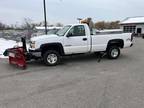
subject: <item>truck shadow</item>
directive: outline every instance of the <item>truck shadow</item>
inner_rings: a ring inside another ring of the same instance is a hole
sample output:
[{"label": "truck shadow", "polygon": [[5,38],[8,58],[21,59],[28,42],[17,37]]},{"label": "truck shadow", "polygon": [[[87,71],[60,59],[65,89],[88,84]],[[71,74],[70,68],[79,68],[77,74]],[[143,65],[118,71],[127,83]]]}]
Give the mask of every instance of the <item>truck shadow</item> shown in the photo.
[{"label": "truck shadow", "polygon": [[[109,60],[107,57],[107,55],[103,56],[105,57],[100,58],[99,55],[95,54],[82,54],[80,55],[72,55],[63,57],[60,64],[56,66],[51,66],[53,67],[49,66],[46,66],[43,62],[43,60],[38,60],[34,61],[36,60],[27,63],[28,67],[47,67],[51,68],[56,67],[64,67],[70,65],[68,64],[73,64],[73,66],[78,64],[85,63],[99,63],[109,61],[117,61],[117,58],[116,60]],[[121,59],[118,61],[123,61],[127,60],[127,59],[131,61],[132,59],[132,58],[126,55],[121,55],[118,59]]]},{"label": "truck shadow", "polygon": [[[65,67],[71,65],[76,66],[74,65],[89,63],[99,63],[108,61],[112,61],[108,59],[106,55],[104,57],[100,58],[99,55],[95,54],[82,54],[80,55],[75,55],[67,56],[63,57],[60,64],[56,66],[51,66],[53,67],[49,66],[46,66],[43,61],[42,59],[38,60],[34,60],[27,62],[27,66],[26,70],[29,70],[30,67],[31,69],[34,68],[36,69],[40,67],[41,68],[48,68],[46,67],[50,68]],[[9,68],[11,70],[15,71],[15,69],[22,70],[20,67],[13,65],[6,64],[10,66],[6,67]],[[121,55],[119,59],[121,60],[119,61],[126,61],[124,60],[128,59],[132,60],[132,58],[129,58],[129,57],[125,55]]]},{"label": "truck shadow", "polygon": [[[78,63],[93,62],[97,62],[98,63],[104,60],[108,60],[106,55],[100,59],[99,55],[95,54],[82,54],[78,55],[72,55],[63,57],[60,64],[55,67],[62,66],[64,66],[69,64],[72,63]],[[30,66],[38,66],[45,67],[46,66],[43,62],[43,60],[35,60],[37,61],[33,60],[35,61],[31,61],[27,63],[29,67]],[[50,67],[49,65],[48,67]]]},{"label": "truck shadow", "polygon": [[100,62],[103,58],[104,60],[108,58],[105,56],[101,58],[100,59],[100,55],[96,54],[83,54],[81,55],[73,55],[65,57],[64,56],[63,62],[64,60],[64,63],[79,62],[91,62],[93,61]]}]

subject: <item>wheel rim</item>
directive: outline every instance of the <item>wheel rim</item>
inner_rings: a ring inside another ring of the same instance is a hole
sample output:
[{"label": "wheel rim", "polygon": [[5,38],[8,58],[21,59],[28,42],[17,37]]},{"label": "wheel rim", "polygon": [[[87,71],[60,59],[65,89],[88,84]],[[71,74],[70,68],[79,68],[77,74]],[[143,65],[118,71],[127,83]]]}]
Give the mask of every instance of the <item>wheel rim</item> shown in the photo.
[{"label": "wheel rim", "polygon": [[49,54],[47,58],[48,63],[53,64],[55,64],[56,63],[58,59],[56,54]]},{"label": "wheel rim", "polygon": [[116,57],[117,57],[119,53],[118,49],[113,49],[111,52],[111,56],[115,58]]}]

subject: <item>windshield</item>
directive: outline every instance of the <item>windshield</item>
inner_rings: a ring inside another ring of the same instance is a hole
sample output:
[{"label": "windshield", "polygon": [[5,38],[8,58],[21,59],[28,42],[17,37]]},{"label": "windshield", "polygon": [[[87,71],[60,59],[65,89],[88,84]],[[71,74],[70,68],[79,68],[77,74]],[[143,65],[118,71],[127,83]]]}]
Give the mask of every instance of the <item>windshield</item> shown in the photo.
[{"label": "windshield", "polygon": [[59,36],[64,36],[67,31],[68,31],[71,26],[69,25],[67,26],[66,26],[59,30],[56,34]]}]

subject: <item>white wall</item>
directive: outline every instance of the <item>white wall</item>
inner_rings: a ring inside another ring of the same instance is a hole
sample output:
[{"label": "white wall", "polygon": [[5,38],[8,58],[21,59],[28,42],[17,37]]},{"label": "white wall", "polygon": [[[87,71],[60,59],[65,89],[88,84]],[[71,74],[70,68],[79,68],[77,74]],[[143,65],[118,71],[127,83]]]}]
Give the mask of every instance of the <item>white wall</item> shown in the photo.
[{"label": "white wall", "polygon": [[[137,24],[136,27],[136,31],[134,32],[137,32],[137,28],[142,28],[142,34],[144,34],[144,24]],[[124,25],[120,25],[120,29],[122,29],[123,31]]]},{"label": "white wall", "polygon": [[123,30],[123,26],[121,25],[120,24],[120,29]]}]

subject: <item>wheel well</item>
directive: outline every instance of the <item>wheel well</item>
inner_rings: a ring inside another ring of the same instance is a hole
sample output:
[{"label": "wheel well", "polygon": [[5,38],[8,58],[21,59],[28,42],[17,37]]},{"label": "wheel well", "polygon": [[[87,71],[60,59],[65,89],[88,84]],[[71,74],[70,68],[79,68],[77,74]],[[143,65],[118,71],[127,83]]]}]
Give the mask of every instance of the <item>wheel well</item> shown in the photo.
[{"label": "wheel well", "polygon": [[124,41],[121,39],[113,39],[115,40],[111,40],[108,42],[107,49],[111,46],[116,46],[122,48],[124,47]]},{"label": "wheel well", "polygon": [[49,50],[53,50],[57,51],[60,55],[64,55],[64,53],[63,46],[61,44],[57,43],[52,43],[50,44],[45,44],[41,45],[40,50],[41,48],[42,55],[42,57],[44,53]]}]

